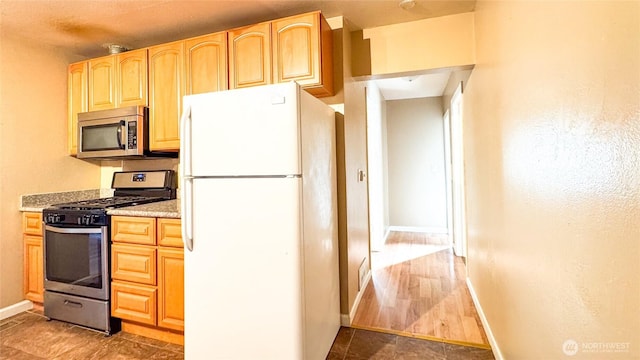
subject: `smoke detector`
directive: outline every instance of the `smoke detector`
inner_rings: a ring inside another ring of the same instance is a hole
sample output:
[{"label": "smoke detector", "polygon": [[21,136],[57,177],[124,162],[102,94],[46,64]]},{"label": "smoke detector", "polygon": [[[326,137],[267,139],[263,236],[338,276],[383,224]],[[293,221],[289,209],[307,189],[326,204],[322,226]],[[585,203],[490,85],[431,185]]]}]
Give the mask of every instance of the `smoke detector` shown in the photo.
[{"label": "smoke detector", "polygon": [[416,3],[415,4],[415,0],[400,0],[398,4],[399,6],[400,7],[405,10],[408,10],[414,7]]}]

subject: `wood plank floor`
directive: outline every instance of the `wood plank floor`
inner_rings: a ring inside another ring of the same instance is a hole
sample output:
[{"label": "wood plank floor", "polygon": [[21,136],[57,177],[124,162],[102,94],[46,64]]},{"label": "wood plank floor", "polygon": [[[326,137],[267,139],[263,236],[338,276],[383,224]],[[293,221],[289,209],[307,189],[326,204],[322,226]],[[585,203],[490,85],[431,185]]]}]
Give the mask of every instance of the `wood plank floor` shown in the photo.
[{"label": "wood plank floor", "polygon": [[446,236],[406,232],[391,232],[383,251],[372,254],[372,278],[366,288],[352,324],[356,328],[371,329],[428,339],[439,339],[446,342],[472,345],[488,348],[489,344],[466,284],[465,266],[461,258],[454,256],[452,249],[448,246]]}]

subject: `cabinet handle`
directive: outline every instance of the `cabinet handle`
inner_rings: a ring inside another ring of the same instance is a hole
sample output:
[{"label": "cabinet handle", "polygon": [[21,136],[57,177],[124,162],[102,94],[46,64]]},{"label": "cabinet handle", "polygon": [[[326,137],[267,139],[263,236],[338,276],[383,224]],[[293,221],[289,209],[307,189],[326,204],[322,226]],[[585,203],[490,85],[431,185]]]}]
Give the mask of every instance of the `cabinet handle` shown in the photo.
[{"label": "cabinet handle", "polygon": [[120,120],[119,125],[117,132],[117,137],[118,147],[121,149],[125,149],[125,146],[122,141],[123,128],[126,126],[126,122],[124,120]]}]

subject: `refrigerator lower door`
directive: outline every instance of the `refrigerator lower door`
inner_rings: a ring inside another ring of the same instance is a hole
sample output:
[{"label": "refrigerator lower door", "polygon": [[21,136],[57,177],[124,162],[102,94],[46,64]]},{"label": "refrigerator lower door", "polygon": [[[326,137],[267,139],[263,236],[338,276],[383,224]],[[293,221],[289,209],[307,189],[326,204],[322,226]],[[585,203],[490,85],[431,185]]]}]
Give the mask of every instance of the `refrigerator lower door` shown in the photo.
[{"label": "refrigerator lower door", "polygon": [[299,360],[303,358],[303,329],[300,208],[301,178],[194,178],[192,203],[193,251],[185,251],[185,359],[226,359]]}]

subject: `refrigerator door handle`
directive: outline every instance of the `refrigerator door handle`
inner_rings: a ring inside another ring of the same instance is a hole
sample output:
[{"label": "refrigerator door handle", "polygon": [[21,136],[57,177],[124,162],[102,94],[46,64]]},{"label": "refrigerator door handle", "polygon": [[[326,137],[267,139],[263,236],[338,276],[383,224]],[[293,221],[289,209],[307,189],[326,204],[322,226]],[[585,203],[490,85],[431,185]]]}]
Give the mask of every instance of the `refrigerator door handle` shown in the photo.
[{"label": "refrigerator door handle", "polygon": [[180,149],[180,160],[181,174],[184,176],[192,176],[191,155],[191,148],[192,150],[191,141],[191,127],[192,123],[191,112],[191,108],[185,98],[184,110],[180,122],[180,140],[181,144]]},{"label": "refrigerator door handle", "polygon": [[182,219],[182,228],[181,226],[183,242],[188,251],[193,251],[193,187],[193,178],[188,176],[183,176],[182,187],[181,207]]},{"label": "refrigerator door handle", "polygon": [[193,251],[193,208],[193,190],[192,192],[193,183],[191,161],[191,108],[188,103],[184,100],[184,111],[180,123],[180,168],[182,176],[181,187],[181,200],[182,226],[181,226],[183,241],[186,247],[189,251]]}]

